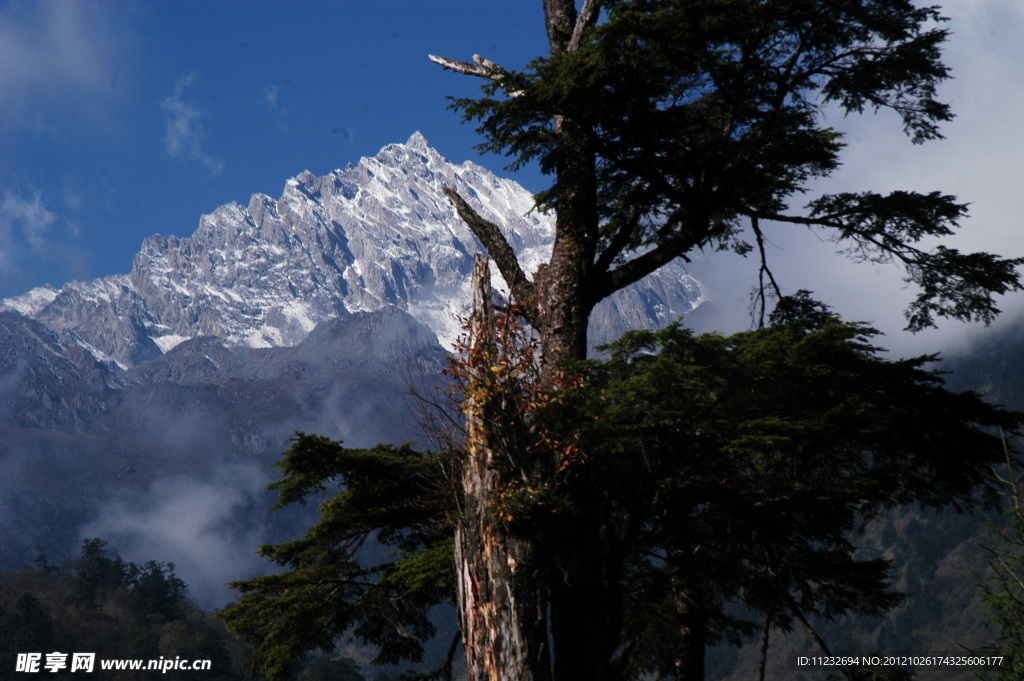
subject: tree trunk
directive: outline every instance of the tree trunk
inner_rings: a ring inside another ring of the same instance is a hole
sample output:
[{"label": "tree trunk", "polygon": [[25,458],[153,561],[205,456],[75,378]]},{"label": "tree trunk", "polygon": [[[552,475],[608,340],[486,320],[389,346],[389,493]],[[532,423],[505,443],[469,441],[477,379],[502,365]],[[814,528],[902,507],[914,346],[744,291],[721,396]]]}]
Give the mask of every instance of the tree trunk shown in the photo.
[{"label": "tree trunk", "polygon": [[700,600],[700,595],[692,589],[680,583],[678,579],[673,579],[676,596],[676,612],[681,644],[676,652],[674,663],[674,676],[677,681],[704,681],[706,643],[708,634],[706,614]]},{"label": "tree trunk", "polygon": [[[590,132],[569,118],[557,117],[555,124],[561,139],[561,154],[556,171],[558,187],[555,242],[548,265],[537,272],[535,283],[538,299],[538,329],[542,351],[542,381],[551,389],[563,384],[564,362],[586,359],[589,316],[594,304],[591,277],[598,237],[598,225],[595,157]],[[551,545],[552,577],[550,602],[555,681],[612,681],[611,662],[619,631],[613,631],[601,521],[601,492],[584,474],[563,490],[574,511]],[[568,12],[567,2],[548,2],[549,34],[564,35],[563,29],[552,29],[553,20]]]},{"label": "tree trunk", "polygon": [[588,133],[570,120],[559,118],[555,126],[561,138],[562,154],[556,171],[558,187],[555,240],[549,262],[538,270],[533,284],[537,295],[537,320],[542,349],[543,380],[549,384],[558,385],[558,367],[567,360],[583,360],[587,354],[588,321],[594,302],[589,290],[591,270],[594,260],[598,237],[597,190],[595,180],[596,159]]},{"label": "tree trunk", "polygon": [[512,536],[496,527],[491,516],[493,504],[504,483],[495,456],[515,457],[519,452],[495,451],[492,446],[516,439],[505,437],[498,429],[516,427],[507,417],[503,396],[490,389],[488,377],[494,356],[494,319],[490,302],[491,290],[487,258],[477,255],[474,264],[473,309],[470,323],[469,360],[471,366],[465,403],[467,438],[461,473],[463,507],[455,538],[458,606],[470,681],[549,681],[551,677],[550,651],[548,645],[546,594],[543,565],[535,542]]},{"label": "tree trunk", "polygon": [[[508,461],[524,456],[494,431],[508,423],[488,413],[496,396],[478,392],[467,396],[467,451],[461,476],[465,510],[455,537],[459,605],[471,681],[486,680],[551,679],[554,654],[556,681],[611,681],[611,661],[619,635],[611,612],[600,521],[600,491],[583,479],[568,492],[576,512],[552,537],[514,537],[496,530],[489,512],[501,484],[494,460]],[[531,320],[540,336],[542,384],[552,390],[563,384],[563,363],[586,358],[589,315],[596,301],[592,273],[598,241],[596,162],[592,132],[569,116],[559,114],[554,123],[561,148],[557,165],[556,234],[549,263],[539,268],[529,289],[535,312]],[[574,0],[543,0],[546,26],[552,55],[574,50],[585,28],[596,23],[598,2],[587,0],[578,18]],[[478,219],[453,191],[448,196],[497,261],[510,287],[524,284],[524,278],[497,227]],[[485,355],[494,328],[489,306],[490,287],[486,264],[475,262],[474,299],[470,330],[470,357]],[[471,65],[451,64],[445,66],[476,75],[493,76]],[[558,470],[557,460],[546,466],[524,467],[531,471]],[[550,606],[550,648],[547,621]],[[486,370],[488,362],[476,364]]]}]

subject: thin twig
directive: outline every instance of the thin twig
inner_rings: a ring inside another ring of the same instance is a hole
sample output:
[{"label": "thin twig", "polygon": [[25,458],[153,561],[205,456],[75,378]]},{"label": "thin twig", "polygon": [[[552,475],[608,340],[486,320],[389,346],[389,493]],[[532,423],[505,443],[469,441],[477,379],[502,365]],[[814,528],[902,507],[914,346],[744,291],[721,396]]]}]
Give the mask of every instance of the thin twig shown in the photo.
[{"label": "thin twig", "polygon": [[750,218],[758,249],[760,260],[758,275],[758,285],[757,296],[759,304],[759,315],[758,328],[764,328],[766,307],[765,280],[766,274],[777,299],[781,299],[782,295],[781,290],[771,270],[768,266],[765,248],[765,239],[759,225],[759,218],[753,214]]}]

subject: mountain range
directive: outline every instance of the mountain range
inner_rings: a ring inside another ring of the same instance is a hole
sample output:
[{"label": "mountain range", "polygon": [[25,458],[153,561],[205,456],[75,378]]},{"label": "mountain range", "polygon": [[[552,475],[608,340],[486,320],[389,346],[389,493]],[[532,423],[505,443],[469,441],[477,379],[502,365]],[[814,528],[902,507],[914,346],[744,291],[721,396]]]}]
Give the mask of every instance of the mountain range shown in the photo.
[{"label": "mountain range", "polygon": [[[0,309],[15,310],[57,332],[64,346],[81,346],[96,358],[128,368],[161,355],[185,340],[205,336],[221,337],[227,345],[257,348],[292,346],[304,339],[320,322],[355,312],[399,308],[430,328],[445,346],[451,347],[462,327],[458,317],[466,312],[473,252],[483,251],[443,194],[443,187],[454,187],[483,216],[501,227],[528,273],[547,258],[553,238],[553,219],[534,208],[532,195],[515,182],[498,177],[474,163],[451,164],[415,132],[405,144],[391,144],[374,156],[320,178],[307,171],[287,181],[280,199],[256,193],[245,207],[233,202],[203,216],[194,235],[183,238],[155,235],[144,241],[128,275],[111,275],[91,282],[71,282],[58,289],[48,285],[0,302]],[[627,328],[660,327],[697,307],[705,298],[700,285],[677,261],[607,302],[595,312],[593,324],[596,341],[611,340]]]},{"label": "mountain range", "polygon": [[[388,145],[375,156],[320,177],[306,171],[287,181],[280,199],[254,194],[246,206],[231,203],[203,216],[191,237],[153,236],[145,240],[128,273],[40,288],[0,301],[0,566],[17,567],[43,553],[58,557],[71,554],[82,537],[103,536],[127,556],[174,560],[200,597],[223,601],[223,583],[242,574],[209,566],[209,553],[224,544],[247,556],[275,525],[264,516],[269,500],[261,488],[274,474],[269,468],[295,431],[317,432],[357,445],[422,439],[415,401],[409,401],[410,384],[427,392],[459,335],[468,307],[472,255],[483,250],[445,197],[442,189],[453,186],[483,216],[502,228],[528,273],[547,258],[553,237],[553,218],[535,209],[531,193],[471,162],[453,165],[416,133],[406,143]],[[707,296],[678,261],[604,302],[592,317],[591,339],[594,344],[614,339],[627,329],[659,327],[700,306]],[[237,503],[212,505],[184,490],[206,489],[217,479],[216,493]],[[194,500],[184,508],[174,491]]]}]

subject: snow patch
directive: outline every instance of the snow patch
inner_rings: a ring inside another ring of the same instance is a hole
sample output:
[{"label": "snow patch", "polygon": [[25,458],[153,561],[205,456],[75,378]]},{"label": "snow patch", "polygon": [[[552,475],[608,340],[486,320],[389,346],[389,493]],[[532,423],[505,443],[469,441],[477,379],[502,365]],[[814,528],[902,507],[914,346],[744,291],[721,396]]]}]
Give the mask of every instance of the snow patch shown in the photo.
[{"label": "snow patch", "polygon": [[191,337],[174,334],[167,334],[162,336],[154,337],[152,339],[156,345],[160,348],[161,352],[165,354],[178,345],[183,342],[191,339]]},{"label": "snow patch", "polygon": [[8,309],[16,311],[27,317],[33,318],[55,299],[59,294],[58,290],[47,284],[33,289],[23,294],[6,299],[0,300],[0,310]]}]

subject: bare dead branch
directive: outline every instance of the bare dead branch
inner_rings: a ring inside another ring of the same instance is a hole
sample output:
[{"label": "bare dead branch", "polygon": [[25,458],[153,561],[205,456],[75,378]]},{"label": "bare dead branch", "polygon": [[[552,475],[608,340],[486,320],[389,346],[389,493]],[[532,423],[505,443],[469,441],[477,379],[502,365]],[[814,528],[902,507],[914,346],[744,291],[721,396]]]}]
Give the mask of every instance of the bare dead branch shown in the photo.
[{"label": "bare dead branch", "polygon": [[601,0],[586,0],[578,15],[568,47],[568,51],[572,52],[578,49],[579,45],[586,30],[596,24],[598,18]]},{"label": "bare dead branch", "polygon": [[496,63],[478,54],[472,56],[473,62],[469,62],[442,57],[435,55],[428,55],[428,59],[445,68],[463,74],[490,79],[497,83],[505,90],[505,94],[510,97],[516,97],[523,94],[519,91],[506,89],[506,83],[509,73]]},{"label": "bare dead branch", "polygon": [[[428,55],[429,59],[445,68],[464,74],[487,78],[492,78],[493,70],[496,66],[488,60],[486,60],[478,55],[474,55],[474,63],[440,57],[435,55]],[[481,62],[486,62],[492,66],[489,68]]]},{"label": "bare dead branch", "polygon": [[768,265],[763,232],[760,227],[759,219],[755,216],[751,216],[751,227],[756,239],[760,260],[758,275],[758,284],[756,293],[759,304],[759,328],[764,328],[766,309],[766,276],[777,299],[782,299],[782,293],[772,271]]},{"label": "bare dead branch", "polygon": [[472,232],[480,241],[497,266],[499,271],[513,294],[517,296],[522,306],[527,322],[536,328],[537,317],[535,291],[533,283],[527,279],[512,248],[498,227],[493,223],[481,217],[458,193],[454,188],[446,187],[443,191]]}]

